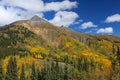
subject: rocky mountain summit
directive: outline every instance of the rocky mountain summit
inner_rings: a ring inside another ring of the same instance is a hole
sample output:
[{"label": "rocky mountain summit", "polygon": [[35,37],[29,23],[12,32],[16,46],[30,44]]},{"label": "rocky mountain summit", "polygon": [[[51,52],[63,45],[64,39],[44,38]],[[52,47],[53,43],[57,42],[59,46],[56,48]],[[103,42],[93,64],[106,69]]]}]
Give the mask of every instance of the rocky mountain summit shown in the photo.
[{"label": "rocky mountain summit", "polygon": [[37,23],[37,25],[41,24],[48,23],[48,22],[36,15],[32,17],[28,22],[32,25],[36,25]]}]

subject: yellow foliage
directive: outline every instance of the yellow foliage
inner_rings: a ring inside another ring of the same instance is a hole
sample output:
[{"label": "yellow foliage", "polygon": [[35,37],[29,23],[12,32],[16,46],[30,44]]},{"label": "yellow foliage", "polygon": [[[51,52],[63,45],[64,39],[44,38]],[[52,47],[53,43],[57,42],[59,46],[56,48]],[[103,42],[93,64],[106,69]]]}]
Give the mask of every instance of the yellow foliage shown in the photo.
[{"label": "yellow foliage", "polygon": [[72,58],[77,58],[77,56],[75,55],[73,55]]},{"label": "yellow foliage", "polygon": [[6,70],[8,62],[9,58],[10,57],[6,57],[3,62],[3,66],[2,64],[4,74],[5,74],[7,69]]},{"label": "yellow foliage", "polygon": [[90,63],[90,59],[91,59],[95,62],[102,65],[101,68],[103,69],[107,69],[105,68],[110,69],[111,67],[111,61],[106,58],[95,53],[92,53],[87,50],[85,51],[83,51],[82,54],[77,54],[80,55],[76,57],[80,57],[84,58],[82,57],[87,58],[87,59]]},{"label": "yellow foliage", "polygon": [[43,58],[41,54],[36,54],[35,57],[36,58],[42,59]]},{"label": "yellow foliage", "polygon": [[[43,63],[41,63],[36,59],[30,56],[29,56],[22,58],[18,57],[20,56],[15,56],[17,61],[18,70],[18,74],[20,77],[21,69],[22,64],[24,64],[26,68],[25,72],[26,70],[25,74],[26,72],[26,76],[30,76],[30,73],[29,73],[31,69],[30,70],[30,66],[32,65],[32,62],[34,62],[37,68],[37,66],[41,67],[39,66],[43,67]],[[3,61],[3,65],[2,65],[4,70],[3,71],[5,75],[7,68],[6,70],[8,63],[8,61],[10,57],[6,57]],[[39,55],[39,57],[40,57],[40,56]]]},{"label": "yellow foliage", "polygon": [[33,48],[32,47],[28,45],[26,46],[24,47],[28,49],[29,49]]},{"label": "yellow foliage", "polygon": [[11,48],[13,46],[8,45],[7,48]]},{"label": "yellow foliage", "polygon": [[36,44],[36,41],[34,40],[30,40],[30,44],[32,45]]},{"label": "yellow foliage", "polygon": [[65,47],[71,47],[72,45],[72,43],[70,42],[66,42],[65,45]]},{"label": "yellow foliage", "polygon": [[57,54],[55,56],[56,59],[60,59],[61,56]]},{"label": "yellow foliage", "polygon": [[62,34],[60,36],[59,34],[58,40],[62,41],[66,41],[66,37]]},{"label": "yellow foliage", "polygon": [[37,55],[41,53],[47,55],[49,55],[49,50],[46,50],[45,48],[38,45],[37,45],[33,47],[31,46],[26,46],[26,47],[31,53],[35,55],[36,53]]},{"label": "yellow foliage", "polygon": [[31,53],[35,53],[40,50],[39,49],[39,48],[33,47],[35,48],[31,48],[30,51]]}]

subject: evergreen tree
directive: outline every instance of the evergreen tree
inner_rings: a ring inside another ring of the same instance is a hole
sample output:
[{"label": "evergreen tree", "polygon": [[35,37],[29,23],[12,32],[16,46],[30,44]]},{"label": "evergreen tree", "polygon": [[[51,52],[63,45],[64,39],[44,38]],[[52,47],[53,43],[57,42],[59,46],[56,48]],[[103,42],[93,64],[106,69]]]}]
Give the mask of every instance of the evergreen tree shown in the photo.
[{"label": "evergreen tree", "polygon": [[118,45],[117,47],[117,59],[120,66],[120,49]]},{"label": "evergreen tree", "polygon": [[55,72],[56,70],[55,76],[56,74],[56,79],[58,79],[59,80],[60,76],[59,71],[59,67],[60,69],[58,61],[56,59]]},{"label": "evergreen tree", "polygon": [[22,67],[20,76],[20,80],[26,80],[25,75],[25,71],[24,64],[22,64]]},{"label": "evergreen tree", "polygon": [[78,58],[78,63],[77,67],[79,71],[82,70],[81,60],[82,59]]},{"label": "evergreen tree", "polygon": [[43,80],[42,77],[41,73],[38,68],[37,73],[37,80]]},{"label": "evergreen tree", "polygon": [[54,62],[53,60],[51,63],[51,68],[52,80],[54,80],[56,78],[56,74],[55,76],[56,72],[55,70],[56,66]]},{"label": "evergreen tree", "polygon": [[18,80],[18,71],[16,58],[14,56],[13,61],[13,65],[12,63],[13,67],[13,76],[14,80]]},{"label": "evergreen tree", "polygon": [[117,63],[117,60],[115,56],[118,56],[116,54],[117,52],[115,48],[115,45],[113,43],[112,50],[112,56],[111,54],[110,58],[112,65],[112,69],[114,70]]},{"label": "evergreen tree", "polygon": [[67,63],[68,63],[69,59],[68,61],[68,57],[67,54],[64,58],[64,62]]},{"label": "evergreen tree", "polygon": [[47,68],[46,71],[46,78],[44,79],[49,80],[53,80],[52,77],[51,73],[51,69],[49,65],[47,65],[46,68]]},{"label": "evergreen tree", "polygon": [[18,72],[17,74],[18,71],[16,62],[16,58],[14,56],[14,58],[11,56],[8,62],[6,74],[5,80],[18,80]]},{"label": "evergreen tree", "polygon": [[65,78],[64,73],[64,69],[61,67],[59,67],[59,75],[58,80],[64,80],[64,76]]},{"label": "evergreen tree", "polygon": [[113,43],[112,48],[112,53],[115,54],[115,47]]},{"label": "evergreen tree", "polygon": [[2,66],[2,62],[0,62],[0,80],[4,80],[3,70]]},{"label": "evergreen tree", "polygon": [[47,70],[45,64],[44,67],[41,71],[41,78],[42,80],[46,80],[46,78]]},{"label": "evergreen tree", "polygon": [[68,75],[68,70],[67,63],[64,68],[64,80],[69,80]]},{"label": "evergreen tree", "polygon": [[31,80],[37,80],[37,74],[35,68],[35,63],[33,61],[32,65],[32,69],[31,76]]}]

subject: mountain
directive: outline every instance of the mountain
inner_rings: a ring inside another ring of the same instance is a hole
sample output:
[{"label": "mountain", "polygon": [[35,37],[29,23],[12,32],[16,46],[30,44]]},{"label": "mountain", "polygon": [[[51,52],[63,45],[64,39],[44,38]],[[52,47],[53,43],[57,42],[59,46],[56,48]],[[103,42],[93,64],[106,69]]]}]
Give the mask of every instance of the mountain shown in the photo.
[{"label": "mountain", "polygon": [[[119,52],[120,42],[120,38],[116,36],[104,34],[105,35],[94,35],[82,33],[79,33],[75,32],[68,28],[62,27],[58,27],[52,24],[36,15],[31,18],[32,19],[27,20],[23,20],[17,21],[5,26],[0,28],[0,57],[1,59],[11,55],[16,55],[22,57],[26,57],[31,56],[32,58],[31,60],[35,59],[41,61],[41,64],[44,60],[51,61],[59,61],[60,66],[61,65],[65,65],[65,63],[69,63],[69,67],[73,67],[75,71],[76,77],[74,74],[73,79],[78,80],[82,78],[85,78],[82,80],[96,80],[94,79],[102,80],[103,76],[105,80],[109,80],[111,77],[112,72],[111,70],[114,65],[118,63],[119,59],[116,57],[120,57],[117,55]],[[99,74],[94,74],[94,73],[98,73]],[[26,65],[28,64],[26,61]]]}]

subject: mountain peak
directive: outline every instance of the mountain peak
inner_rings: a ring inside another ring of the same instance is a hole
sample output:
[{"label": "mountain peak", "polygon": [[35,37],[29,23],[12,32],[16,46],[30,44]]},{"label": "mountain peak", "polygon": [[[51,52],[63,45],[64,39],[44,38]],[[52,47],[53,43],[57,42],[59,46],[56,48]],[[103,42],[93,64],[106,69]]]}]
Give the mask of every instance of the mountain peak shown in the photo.
[{"label": "mountain peak", "polygon": [[47,21],[43,19],[36,15],[32,17],[29,21],[31,25],[42,24],[47,23]]},{"label": "mountain peak", "polygon": [[39,21],[43,18],[38,17],[40,16],[35,15],[29,20],[35,21]]}]

